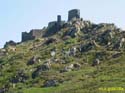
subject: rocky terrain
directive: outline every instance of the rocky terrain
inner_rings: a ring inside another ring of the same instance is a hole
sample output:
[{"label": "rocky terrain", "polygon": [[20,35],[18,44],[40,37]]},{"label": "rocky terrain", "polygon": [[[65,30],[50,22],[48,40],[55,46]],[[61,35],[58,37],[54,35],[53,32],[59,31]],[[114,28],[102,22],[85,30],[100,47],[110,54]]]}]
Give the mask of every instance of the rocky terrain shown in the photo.
[{"label": "rocky terrain", "polygon": [[[64,23],[57,32],[52,32],[53,29],[49,27],[44,28],[44,36],[40,38],[29,40],[24,42],[16,43],[14,41],[10,41],[5,44],[4,48],[0,49],[0,93],[107,93],[107,91],[98,90],[101,88],[116,87],[121,87],[125,88],[125,31],[117,27],[113,24],[104,23],[96,24],[89,21],[84,20],[81,18],[75,18],[70,21]],[[111,93],[120,93],[120,91],[116,91]]]}]

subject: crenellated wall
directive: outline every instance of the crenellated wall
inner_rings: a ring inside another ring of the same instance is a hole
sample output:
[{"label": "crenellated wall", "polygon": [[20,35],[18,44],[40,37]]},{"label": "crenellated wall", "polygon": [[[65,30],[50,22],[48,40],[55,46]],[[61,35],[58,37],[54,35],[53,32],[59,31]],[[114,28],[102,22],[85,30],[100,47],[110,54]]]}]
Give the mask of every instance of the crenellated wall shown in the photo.
[{"label": "crenellated wall", "polygon": [[70,21],[74,18],[80,18],[80,10],[78,9],[73,9],[69,11],[68,14],[68,21]]},{"label": "crenellated wall", "polygon": [[[65,23],[66,22],[61,20],[61,15],[58,15],[57,17],[57,21],[55,21],[49,22],[47,29],[45,31],[47,32],[43,33],[44,31],[41,30],[43,29],[32,29],[29,33],[25,32],[22,32],[22,42],[29,40],[32,40],[37,38],[46,37],[53,35],[59,31],[60,31],[60,30],[63,26]],[[72,21],[73,18],[80,18],[80,10],[76,9],[72,9],[74,10],[70,10],[68,13],[68,21]]]},{"label": "crenellated wall", "polygon": [[29,33],[25,32],[22,32],[22,42],[29,40],[32,40],[37,38],[41,38],[42,36],[42,30],[40,29],[32,29]]}]

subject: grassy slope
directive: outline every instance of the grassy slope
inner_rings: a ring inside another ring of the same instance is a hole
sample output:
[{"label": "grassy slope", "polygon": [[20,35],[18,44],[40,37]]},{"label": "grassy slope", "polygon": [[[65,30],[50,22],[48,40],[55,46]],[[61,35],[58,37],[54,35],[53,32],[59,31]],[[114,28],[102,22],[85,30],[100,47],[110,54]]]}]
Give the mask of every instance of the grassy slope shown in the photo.
[{"label": "grassy slope", "polygon": [[[58,87],[44,88],[31,88],[27,90],[26,88],[24,91],[24,93],[98,93],[103,92],[101,93],[105,93],[108,91],[100,91],[99,88],[104,87],[108,88],[109,87],[121,87],[125,88],[125,63],[124,65],[125,58],[125,54],[119,58],[114,59],[110,59],[106,60],[98,67],[84,66],[81,70],[77,71],[68,72],[64,73],[64,76],[68,77],[70,79],[69,81],[59,85]],[[122,91],[113,91],[113,93],[119,93]]]},{"label": "grassy slope", "polygon": [[[65,83],[60,85],[59,87],[45,88],[32,88],[24,91],[24,93],[37,93],[35,92],[40,93],[100,93],[104,91],[99,91],[98,89],[102,87],[123,87],[124,89],[125,85],[124,83],[125,81],[125,64],[124,66],[119,63],[116,65],[105,66],[101,65],[100,68],[100,69],[98,72],[96,68],[88,67],[82,70],[78,71],[71,72],[65,73],[67,77],[72,76],[72,80],[69,82],[65,82]],[[117,91],[113,91],[113,93],[122,93],[118,91]],[[108,91],[104,92],[105,93]],[[117,63],[117,60],[116,61]]]},{"label": "grassy slope", "polygon": [[[124,85],[125,79],[125,65],[124,63],[125,59],[125,55],[124,53],[121,57],[114,59],[112,59],[104,60],[100,66],[98,67],[93,67],[89,65],[83,65],[81,70],[68,72],[62,73],[54,73],[62,67],[65,67],[62,65],[54,64],[53,67],[53,69],[45,73],[45,77],[43,76],[44,77],[41,76],[34,80],[31,77],[31,73],[33,72],[28,72],[32,69],[34,70],[36,66],[37,66],[43,63],[46,59],[50,58],[49,52],[54,46],[54,44],[52,44],[48,46],[43,46],[33,51],[29,50],[30,47],[32,47],[32,41],[28,42],[26,42],[23,44],[17,46],[17,51],[15,52],[11,52],[8,54],[10,55],[3,58],[5,66],[5,68],[1,71],[4,73],[5,73],[3,77],[0,77],[0,82],[1,85],[8,82],[8,79],[13,76],[16,72],[16,71],[20,69],[24,69],[26,73],[30,76],[30,79],[24,84],[17,84],[15,89],[14,90],[14,91],[19,90],[22,92],[22,91],[25,93],[101,93],[102,92],[107,93],[103,91],[99,91],[98,88],[103,87],[124,87],[125,89],[125,83]],[[66,80],[63,83],[56,87],[44,88],[40,88],[40,85],[42,85],[43,81],[46,77],[46,76],[50,76],[46,78],[56,77],[55,78]],[[26,65],[27,61],[34,55],[37,55],[41,57],[41,63],[36,64],[32,66],[28,66]],[[69,44],[65,45],[64,42],[58,43],[56,46],[56,48],[61,49],[61,48],[66,46],[67,48],[75,44],[80,43],[73,40],[69,40],[71,41]],[[94,57],[93,52],[94,51],[90,51],[87,55],[88,61],[90,64]],[[86,56],[83,54],[79,59],[75,58],[72,58],[72,63],[77,61],[82,62],[81,59],[84,58],[86,59]],[[61,59],[61,55],[60,53],[55,57],[59,58],[60,57]],[[32,86],[33,81],[34,82],[37,81],[38,83]],[[115,93],[121,93],[118,91],[112,92]],[[42,42],[38,42],[36,43],[40,43]],[[14,89],[10,90],[13,91],[13,90]]]}]

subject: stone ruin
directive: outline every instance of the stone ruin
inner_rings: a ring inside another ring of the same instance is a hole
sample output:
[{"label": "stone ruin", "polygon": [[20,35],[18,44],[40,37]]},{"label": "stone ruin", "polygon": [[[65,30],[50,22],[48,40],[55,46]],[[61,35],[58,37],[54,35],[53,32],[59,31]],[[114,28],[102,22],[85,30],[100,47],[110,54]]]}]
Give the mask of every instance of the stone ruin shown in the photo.
[{"label": "stone ruin", "polygon": [[58,15],[57,17],[57,21],[53,21],[48,23],[48,27],[46,32],[43,37],[47,37],[53,35],[59,31],[60,31],[60,30],[63,26],[65,23],[66,22],[61,20],[61,15]]},{"label": "stone ruin", "polygon": [[68,21],[70,21],[75,18],[78,19],[80,18],[80,10],[78,9],[72,9],[74,10],[70,10],[68,13]]},{"label": "stone ruin", "polygon": [[7,42],[6,42],[4,46],[4,48],[8,47],[9,46],[15,46],[19,43],[17,43],[11,40]]},{"label": "stone ruin", "polygon": [[[48,26],[46,30],[45,28],[46,32],[44,33],[43,29],[32,29],[29,33],[27,32],[22,32],[22,42],[29,40],[32,40],[43,37],[47,37],[53,35],[59,31],[60,31],[61,27],[63,27],[63,26],[65,23],[66,22],[61,20],[61,15],[58,15],[57,17],[57,21],[53,21],[48,23]],[[81,18],[80,17],[80,10],[78,9],[72,9],[74,10],[70,10],[68,13],[68,21],[71,21],[76,18],[77,19]]]},{"label": "stone ruin", "polygon": [[37,38],[41,38],[42,36],[42,29],[32,29],[29,33],[25,32],[22,32],[22,42],[29,40],[32,40]]}]

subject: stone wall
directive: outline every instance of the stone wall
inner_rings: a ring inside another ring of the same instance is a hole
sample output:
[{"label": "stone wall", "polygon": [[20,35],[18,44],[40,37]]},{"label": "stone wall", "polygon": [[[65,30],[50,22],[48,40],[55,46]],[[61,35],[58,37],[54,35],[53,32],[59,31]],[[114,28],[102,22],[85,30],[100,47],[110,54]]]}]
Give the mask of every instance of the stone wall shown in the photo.
[{"label": "stone wall", "polygon": [[68,21],[70,21],[74,18],[80,18],[80,10],[78,9],[72,9],[74,10],[70,10],[68,13]]},{"label": "stone wall", "polygon": [[35,38],[30,34],[32,33],[22,32],[22,42],[29,40],[31,40]]},{"label": "stone wall", "polygon": [[56,25],[58,23],[55,21],[51,21],[53,22],[49,22],[48,27],[49,28],[50,28]]},{"label": "stone wall", "polygon": [[22,42],[29,40],[32,40],[37,38],[41,38],[42,36],[42,30],[40,29],[35,29],[31,30],[28,34],[27,32],[22,32]]},{"label": "stone wall", "polygon": [[[29,33],[25,32],[22,32],[22,42],[29,40],[32,40],[37,38],[46,37],[53,35],[59,31],[60,31],[60,30],[64,25],[65,23],[66,22],[61,20],[61,15],[58,15],[57,17],[57,21],[55,21],[49,22],[47,29],[44,31],[41,29],[32,29]],[[77,18],[75,19],[80,18],[80,10],[76,9],[72,9],[74,10],[70,10],[68,16],[68,21],[70,21],[74,18]]]},{"label": "stone wall", "polygon": [[30,32],[33,37],[37,38],[41,38],[42,36],[42,30],[40,29],[32,29],[34,30],[30,30],[32,31]]},{"label": "stone wall", "polygon": [[55,21],[49,22],[47,29],[47,30],[44,35],[44,37],[52,36],[53,35],[59,31],[60,31],[61,28],[64,24],[66,22],[61,20],[61,15],[58,15],[57,17],[57,21]]}]

